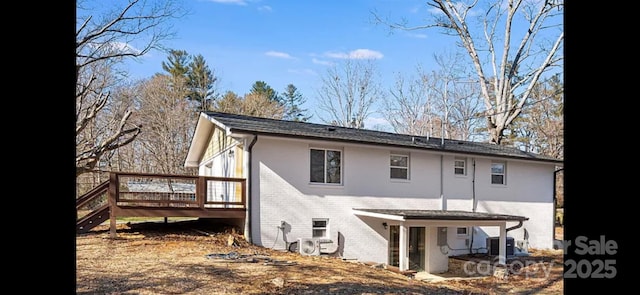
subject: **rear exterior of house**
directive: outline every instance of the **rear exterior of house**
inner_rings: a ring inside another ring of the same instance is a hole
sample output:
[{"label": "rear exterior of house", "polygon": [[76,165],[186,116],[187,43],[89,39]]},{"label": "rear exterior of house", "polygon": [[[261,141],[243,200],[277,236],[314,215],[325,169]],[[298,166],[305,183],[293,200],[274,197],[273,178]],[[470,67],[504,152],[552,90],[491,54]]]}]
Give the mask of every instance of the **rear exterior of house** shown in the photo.
[{"label": "rear exterior of house", "polygon": [[313,241],[316,249],[311,254],[326,253],[346,258],[396,265],[403,269],[425,270],[431,272],[446,271],[448,255],[493,251],[491,241],[507,242],[506,255],[513,254],[513,248],[553,248],[553,203],[554,171],[560,161],[507,148],[476,143],[411,136],[314,124],[273,120],[210,112],[201,114],[185,165],[199,167],[201,176],[247,177],[249,196],[245,221],[245,235],[252,243],[273,249],[289,249],[291,245],[304,246],[301,242]]}]

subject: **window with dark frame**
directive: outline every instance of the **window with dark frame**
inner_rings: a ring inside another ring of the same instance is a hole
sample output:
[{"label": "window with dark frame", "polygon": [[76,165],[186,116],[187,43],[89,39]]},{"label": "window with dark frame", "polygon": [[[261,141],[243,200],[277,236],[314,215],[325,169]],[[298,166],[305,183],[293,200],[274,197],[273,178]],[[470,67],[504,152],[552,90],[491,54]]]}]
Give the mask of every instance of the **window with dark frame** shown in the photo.
[{"label": "window with dark frame", "polygon": [[409,156],[400,154],[390,154],[390,179],[398,179],[409,180]]},{"label": "window with dark frame", "polygon": [[504,162],[492,162],[491,167],[491,184],[495,184],[504,185],[506,184],[506,163]]},{"label": "window with dark frame", "polygon": [[329,219],[325,218],[315,218],[313,219],[312,220],[312,237],[315,238],[327,238],[328,236],[328,227]]},{"label": "window with dark frame", "polygon": [[466,175],[466,158],[455,158],[454,163],[454,174],[457,175]]},{"label": "window with dark frame", "polygon": [[341,151],[329,149],[320,149],[314,148],[310,150],[310,182],[315,183],[322,183],[341,184]]}]

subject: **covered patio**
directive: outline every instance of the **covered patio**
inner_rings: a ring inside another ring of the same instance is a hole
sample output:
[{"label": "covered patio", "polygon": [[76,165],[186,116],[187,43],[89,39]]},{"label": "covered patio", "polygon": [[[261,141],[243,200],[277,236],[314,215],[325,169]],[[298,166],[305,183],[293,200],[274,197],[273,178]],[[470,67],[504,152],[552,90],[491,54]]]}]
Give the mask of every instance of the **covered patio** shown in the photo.
[{"label": "covered patio", "polygon": [[[505,265],[506,259],[507,231],[520,227],[529,218],[522,216],[478,212],[439,210],[388,209],[375,209],[353,208],[354,215],[372,217],[378,219],[385,225],[399,227],[398,264],[400,272],[410,270],[409,262],[410,238],[409,228],[424,228],[425,249],[424,258],[424,271],[431,273],[436,273],[446,271],[448,267],[448,256],[441,253],[440,248],[442,241],[442,228],[457,227],[494,226],[499,228],[499,238],[498,265]],[[507,222],[518,222],[517,225],[507,228]]]}]

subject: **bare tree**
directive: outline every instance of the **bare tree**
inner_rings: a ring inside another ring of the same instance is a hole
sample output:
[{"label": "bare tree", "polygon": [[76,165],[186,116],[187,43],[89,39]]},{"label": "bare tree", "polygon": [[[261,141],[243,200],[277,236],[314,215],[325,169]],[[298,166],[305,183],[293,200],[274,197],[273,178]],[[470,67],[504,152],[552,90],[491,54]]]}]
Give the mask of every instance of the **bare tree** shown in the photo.
[{"label": "bare tree", "polygon": [[329,118],[318,116],[322,121],[343,127],[364,128],[364,121],[371,113],[370,108],[377,101],[383,98],[384,93],[376,78],[376,68],[373,60],[364,60],[348,59],[341,65],[335,65],[327,70],[321,79],[322,85],[318,92],[319,109],[326,111],[329,115]]},{"label": "bare tree", "polygon": [[429,92],[430,88],[425,83],[426,76],[421,75],[417,78],[412,78],[407,82],[403,74],[397,73],[395,80],[394,88],[390,89],[390,96],[384,97],[382,111],[385,118],[393,128],[396,133],[416,135],[423,136],[433,132],[433,123],[434,114],[433,109],[432,96]]},{"label": "bare tree", "polygon": [[194,111],[193,107],[190,102],[185,98],[189,91],[186,77],[173,77],[166,75],[158,74],[141,85],[140,89],[139,116],[136,120],[143,121],[145,125],[142,133],[136,141],[140,142],[145,154],[152,159],[153,166],[149,167],[150,171],[144,172],[176,174],[189,174],[194,172],[183,167],[184,160],[187,154],[191,138],[193,134],[198,113]]},{"label": "bare tree", "polygon": [[416,76],[412,76],[407,84],[402,74],[397,74],[394,88],[390,90],[390,96],[384,99],[383,113],[396,132],[417,135],[433,136],[453,139],[470,140],[478,124],[478,116],[480,100],[477,82],[469,80],[463,67],[457,63],[455,56],[445,57],[441,55],[436,57],[436,61],[440,66],[440,70],[427,73],[418,65]]},{"label": "bare tree", "polygon": [[246,94],[243,98],[233,92],[229,91],[219,99],[214,102],[213,110],[215,111],[236,114],[267,118],[283,119],[285,110],[284,106],[277,101],[270,99],[268,94],[262,93],[256,93],[254,92]]},{"label": "bare tree", "polygon": [[387,25],[392,29],[412,30],[442,28],[445,33],[460,37],[458,45],[465,49],[474,66],[484,102],[485,113],[490,142],[500,144],[504,137],[503,132],[519,115],[530,96],[534,86],[545,73],[555,67],[560,66],[563,59],[562,50],[564,35],[562,24],[563,1],[546,0],[542,1],[508,0],[483,1],[471,0],[456,2],[449,0],[432,0],[427,3],[433,9],[432,19],[428,24],[411,26],[405,22],[395,23],[384,20],[374,13],[376,21]]},{"label": "bare tree", "polygon": [[546,155],[561,159],[564,151],[564,126],[563,109],[564,105],[563,88],[563,84],[560,80],[559,76],[556,75],[544,83],[538,83],[532,93],[532,100],[526,105],[522,115],[515,120],[512,126],[509,139],[516,145],[527,151]]},{"label": "bare tree", "polygon": [[468,81],[464,81],[454,82],[454,95],[456,96],[456,100],[450,109],[450,121],[448,125],[452,134],[453,138],[464,140],[476,140],[476,138],[482,137],[481,131],[482,107],[482,100],[478,85],[474,83],[473,84]]},{"label": "bare tree", "polygon": [[249,93],[244,96],[242,107],[242,114],[259,117],[278,119],[282,119],[284,116],[284,106],[277,101],[270,99],[268,95],[263,94],[259,93]]},{"label": "bare tree", "polygon": [[[131,111],[136,109],[139,99],[139,94],[140,82],[126,81],[112,88],[111,95],[112,99],[109,100],[106,106],[102,110],[98,120],[100,126],[110,126],[110,120],[117,120],[128,112],[132,112],[128,120],[133,125],[142,125],[136,120],[137,114]],[[117,149],[105,151],[100,160],[96,168],[101,171],[132,171],[137,168],[133,161],[136,157],[133,154],[133,149],[128,147],[135,145],[135,140]],[[110,132],[102,132],[101,133],[107,134]]]},{"label": "bare tree", "polygon": [[243,98],[239,96],[235,93],[231,91],[227,91],[221,98],[215,101],[213,106],[213,110],[219,112],[235,114],[242,114],[243,110]]},{"label": "bare tree", "polygon": [[469,140],[476,129],[478,129],[479,114],[480,110],[479,106],[481,101],[478,81],[474,80],[470,77],[470,71],[462,61],[462,54],[455,52],[436,54],[434,58],[439,67],[438,71],[434,71],[426,81],[434,98],[434,104],[436,109],[440,115],[442,125],[440,136],[443,138]]},{"label": "bare tree", "polygon": [[131,124],[132,109],[119,113],[119,117],[102,118],[106,106],[117,97],[113,97],[113,89],[126,76],[118,66],[127,59],[140,57],[152,49],[161,47],[161,42],[172,36],[172,31],[168,29],[167,24],[172,18],[180,16],[180,8],[174,0],[159,1],[131,0],[122,7],[116,7],[112,11],[98,17],[93,16],[88,2],[80,2],[77,6],[76,51],[76,175],[94,171],[100,160],[106,153],[131,143],[141,133],[141,125]]}]

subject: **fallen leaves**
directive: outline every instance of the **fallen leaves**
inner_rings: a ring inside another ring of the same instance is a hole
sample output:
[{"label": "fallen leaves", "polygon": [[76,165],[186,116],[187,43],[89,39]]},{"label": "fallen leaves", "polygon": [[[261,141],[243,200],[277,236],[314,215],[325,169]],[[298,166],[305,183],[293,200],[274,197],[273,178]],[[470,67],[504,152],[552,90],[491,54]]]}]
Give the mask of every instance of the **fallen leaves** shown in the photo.
[{"label": "fallen leaves", "polygon": [[[86,234],[78,235],[76,239],[76,281],[78,294],[333,294],[498,294],[510,292],[529,293],[533,290],[538,294],[562,294],[562,255],[559,251],[533,252],[532,257],[544,257],[548,266],[552,261],[556,264],[548,268],[550,277],[542,277],[539,265],[535,273],[533,264],[526,266],[529,276],[523,271],[519,274],[511,274],[503,280],[490,276],[476,278],[428,282],[412,278],[381,268],[377,268],[354,261],[344,261],[338,258],[302,256],[296,253],[277,251],[249,244],[239,235],[229,229],[194,228],[196,224],[157,224],[117,225],[118,239],[109,238],[108,226],[100,226]],[[245,262],[233,262],[228,259],[210,259],[207,255],[232,252],[245,258]],[[461,275],[460,263],[451,258],[449,275]],[[229,246],[230,234],[234,237],[234,246]]]}]

